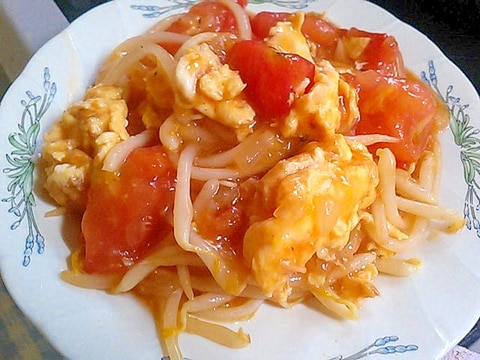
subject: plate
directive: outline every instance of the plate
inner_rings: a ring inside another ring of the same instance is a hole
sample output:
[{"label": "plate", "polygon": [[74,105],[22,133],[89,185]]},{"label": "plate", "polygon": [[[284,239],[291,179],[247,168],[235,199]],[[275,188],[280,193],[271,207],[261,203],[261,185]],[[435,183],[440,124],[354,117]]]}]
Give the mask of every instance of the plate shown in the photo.
[{"label": "plate", "polygon": [[[408,68],[428,82],[447,104],[453,114],[450,128],[442,132],[443,168],[441,187],[441,203],[465,215],[467,227],[458,234],[441,236],[422,245],[417,252],[423,261],[423,270],[408,278],[379,277],[375,282],[382,296],[364,302],[358,321],[337,320],[306,305],[298,305],[288,311],[264,305],[254,318],[240,325],[251,335],[252,344],[243,350],[230,350],[189,334],[180,336],[180,344],[189,359],[321,359],[358,359],[369,355],[373,360],[389,353],[394,358],[439,359],[468,332],[480,315],[480,209],[478,128],[471,121],[480,115],[480,100],[474,88],[462,73],[428,38],[375,5],[363,0],[281,0],[265,1],[255,0],[248,6],[252,10],[292,11],[296,10],[324,12],[336,25],[390,33],[397,38]],[[160,18],[183,11],[195,2],[188,0],[117,0],[95,8],[78,19],[39,50],[6,94],[0,106],[0,170],[0,214],[0,262],[2,278],[11,295],[21,309],[61,353],[71,359],[126,359],[160,359],[162,355],[152,319],[148,311],[129,295],[114,296],[98,291],[79,289],[61,281],[58,274],[66,268],[71,244],[77,234],[76,219],[44,216],[53,206],[44,198],[35,166],[42,144],[42,135],[69,104],[81,98],[86,88],[92,83],[96,70],[103,59],[118,43],[147,29]]]}]

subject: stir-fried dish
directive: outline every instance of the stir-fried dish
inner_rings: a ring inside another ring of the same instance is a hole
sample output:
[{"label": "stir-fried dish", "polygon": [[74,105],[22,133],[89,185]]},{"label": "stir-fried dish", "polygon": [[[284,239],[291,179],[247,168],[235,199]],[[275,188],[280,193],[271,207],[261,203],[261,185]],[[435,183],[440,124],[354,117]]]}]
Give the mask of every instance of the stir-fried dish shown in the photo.
[{"label": "stir-fried dish", "polygon": [[161,21],[150,30],[119,45],[104,62],[83,99],[71,105],[45,136],[42,156],[46,173],[45,187],[60,209],[81,213],[81,240],[62,279],[75,285],[117,293],[132,292],[150,306],[165,353],[173,359],[183,358],[177,340],[181,332],[195,333],[232,348],[246,346],[251,339],[242,330],[234,331],[228,324],[250,318],[265,301],[287,308],[311,298],[345,318],[357,318],[362,300],[380,295],[373,282],[380,272],[401,276],[410,274],[420,266],[420,260],[402,255],[435,232],[455,232],[463,226],[463,218],[438,204],[439,148],[437,133],[448,124],[447,113],[430,88],[406,70],[399,47],[393,36],[334,25],[323,14],[303,13],[248,12],[244,0],[201,1],[187,12]]}]

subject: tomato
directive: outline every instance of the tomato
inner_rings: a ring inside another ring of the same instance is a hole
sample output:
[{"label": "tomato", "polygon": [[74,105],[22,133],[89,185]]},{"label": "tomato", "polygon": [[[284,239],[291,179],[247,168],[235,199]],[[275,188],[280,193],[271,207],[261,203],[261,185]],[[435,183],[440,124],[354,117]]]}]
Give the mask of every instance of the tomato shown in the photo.
[{"label": "tomato", "polygon": [[306,37],[308,39],[321,47],[331,50],[335,47],[338,40],[337,27],[326,20],[322,18],[320,14],[312,13],[307,13],[305,19],[305,21],[302,27],[302,31]]},{"label": "tomato", "polygon": [[369,42],[363,51],[353,60],[358,64],[360,64],[362,70],[374,70],[385,76],[406,77],[406,72],[402,55],[395,37],[382,33],[374,33],[352,28],[347,30],[343,29],[340,31],[342,39],[346,39],[351,40],[357,38],[368,38]]},{"label": "tomato", "polygon": [[212,242],[217,248],[221,248],[225,253],[241,255],[243,246],[243,237],[248,226],[248,220],[245,213],[245,201],[240,190],[237,186],[236,188],[221,188],[217,194],[211,197],[209,205],[196,214],[195,218],[198,232],[204,237]]},{"label": "tomato", "polygon": [[175,171],[162,147],[157,145],[152,147],[134,149],[119,170],[119,175],[99,170],[92,179],[92,184],[89,190],[86,210],[83,216],[81,226],[85,244],[84,271],[91,273],[111,273],[123,270],[140,258],[153,245],[159,242],[170,229],[166,222],[165,215],[173,208]]},{"label": "tomato", "polygon": [[[176,21],[171,24],[166,30],[171,32],[194,35],[204,32],[229,32],[236,33],[237,27],[236,19],[230,10],[220,3],[211,1],[204,1],[192,6],[187,13],[183,15]],[[244,3],[238,2],[241,6]]]},{"label": "tomato", "polygon": [[236,4],[237,3],[244,8],[248,5],[248,0],[235,0]]},{"label": "tomato", "polygon": [[[375,70],[385,76],[391,76],[404,77],[406,74],[402,56],[397,41],[393,36],[382,33],[374,33],[354,28],[348,29],[342,29],[337,27],[323,18],[320,14],[311,13],[307,13],[302,27],[302,32],[304,36],[318,46],[318,56],[324,57],[330,60],[345,61],[344,57],[339,59],[336,53],[338,42],[342,40],[345,44],[354,42],[357,39],[362,40],[366,38],[369,40],[365,48],[355,58],[350,60],[357,64],[362,65],[362,70]],[[266,38],[269,34],[270,29],[280,21],[287,21],[292,14],[285,12],[259,12],[251,19],[252,32],[257,38],[262,39]]]},{"label": "tomato", "polygon": [[264,12],[260,12],[256,14],[251,20],[251,24],[252,32],[257,38],[262,39],[266,38],[269,34],[270,29],[274,26],[280,21],[286,21],[291,15],[290,13],[282,12],[270,12],[266,11]]},{"label": "tomato", "polygon": [[[302,26],[302,32],[304,36],[318,45],[332,48],[336,43],[338,37],[336,31],[336,27],[321,17],[321,15],[313,13],[306,14],[304,23]],[[259,39],[265,39],[269,34],[270,29],[280,21],[287,21],[292,14],[285,12],[268,12],[266,11],[257,13],[251,20],[252,33]]]},{"label": "tomato", "polygon": [[359,96],[360,119],[356,128],[356,134],[380,134],[387,135],[397,138],[399,142],[391,143],[380,143],[370,146],[369,149],[374,155],[377,148],[389,147],[396,157],[398,167],[417,161],[427,146],[432,134],[437,110],[437,102],[435,96],[427,86],[419,80],[410,77],[404,78],[385,77],[374,71],[367,71],[354,75],[345,75],[347,81],[357,89]]},{"label": "tomato", "polygon": [[[298,55],[276,52],[261,41],[255,40],[244,40],[234,44],[227,54],[226,61],[232,69],[238,70],[242,79],[246,84],[245,93],[250,103],[262,119],[273,119],[283,117],[289,113],[293,100],[301,92],[309,88],[304,86],[313,83],[315,68],[314,64]],[[309,83],[305,84],[305,79],[308,79]]]}]

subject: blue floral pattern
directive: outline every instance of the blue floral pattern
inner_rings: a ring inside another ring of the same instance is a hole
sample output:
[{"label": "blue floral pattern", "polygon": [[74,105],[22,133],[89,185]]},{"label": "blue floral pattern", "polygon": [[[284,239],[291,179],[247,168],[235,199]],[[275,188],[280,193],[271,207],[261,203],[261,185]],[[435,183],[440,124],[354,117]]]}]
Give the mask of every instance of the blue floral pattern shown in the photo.
[{"label": "blue floral pattern", "polygon": [[[157,18],[169,12],[176,10],[187,8],[199,2],[199,0],[167,0],[172,4],[167,6],[145,5],[131,5],[131,9],[136,10],[143,12],[143,17],[148,18]],[[270,3],[282,7],[294,10],[299,10],[308,7],[308,4],[317,1],[315,0],[294,0],[296,1],[288,0],[250,0],[249,3],[252,4],[261,4]]]},{"label": "blue floral pattern", "polygon": [[250,0],[249,3],[252,4],[263,4],[268,3],[282,7],[295,10],[299,10],[308,7],[309,3],[315,2],[317,0],[299,0],[295,1],[287,0]]},{"label": "blue floral pattern", "polygon": [[36,203],[33,191],[34,171],[35,167],[33,159],[40,130],[40,122],[52,102],[57,90],[55,82],[51,82],[49,68],[44,68],[43,83],[44,94],[35,96],[31,91],[26,91],[27,99],[21,100],[21,104],[24,108],[18,126],[18,132],[12,132],[7,139],[14,149],[10,154],[6,154],[6,160],[11,166],[3,169],[3,173],[10,179],[7,190],[11,195],[1,200],[10,204],[8,212],[13,214],[18,218],[10,227],[13,231],[26,222],[28,232],[25,239],[25,246],[23,254],[23,265],[28,266],[30,262],[35,246],[39,254],[44,253],[45,243],[44,238],[38,227],[33,209]]},{"label": "blue floral pattern", "polygon": [[470,122],[471,118],[466,111],[470,105],[463,104],[460,98],[453,95],[453,86],[448,86],[444,94],[440,91],[433,61],[429,61],[428,66],[428,72],[422,72],[421,76],[440,97],[446,105],[448,109],[450,117],[449,127],[452,133],[455,144],[459,147],[460,153],[460,158],[463,168],[463,174],[467,189],[464,201],[463,214],[466,221],[466,226],[468,230],[475,230],[477,237],[480,237],[480,182],[479,178],[480,174],[480,140],[478,136],[480,133],[480,129],[474,127]]},{"label": "blue floral pattern", "polygon": [[418,350],[418,345],[387,345],[388,343],[395,342],[399,340],[398,336],[386,336],[381,338],[376,339],[373,343],[353,354],[345,357],[340,355],[330,359],[331,360],[357,360],[365,357],[369,357],[376,354],[383,355],[396,354],[400,353],[404,353]]},{"label": "blue floral pattern", "polygon": [[168,6],[142,5],[131,5],[131,9],[136,10],[143,12],[143,17],[148,18],[157,18],[169,12],[176,10],[187,8],[200,1],[196,0],[167,0],[172,4]]}]

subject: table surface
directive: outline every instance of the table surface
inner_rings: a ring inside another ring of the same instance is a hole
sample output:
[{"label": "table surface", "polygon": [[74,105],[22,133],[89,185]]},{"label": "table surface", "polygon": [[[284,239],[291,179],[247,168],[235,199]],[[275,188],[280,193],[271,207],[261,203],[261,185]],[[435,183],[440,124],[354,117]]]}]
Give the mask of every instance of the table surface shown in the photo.
[{"label": "table surface", "polygon": [[[428,36],[467,76],[480,93],[480,68],[479,64],[480,54],[480,0],[458,0],[454,3],[450,0],[438,0],[434,2],[419,0],[371,0],[386,9],[403,21],[413,26]],[[12,359],[64,359],[61,355],[57,352],[20,311],[8,294],[2,281],[0,287],[0,357]],[[72,21],[92,7],[107,1],[77,0],[55,0],[57,4],[68,20]],[[480,351],[480,347],[477,342],[480,337],[480,327],[478,323],[458,345]],[[457,357],[458,353],[452,354],[451,358],[472,359],[474,357]]]}]

